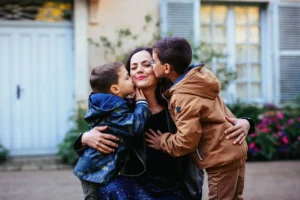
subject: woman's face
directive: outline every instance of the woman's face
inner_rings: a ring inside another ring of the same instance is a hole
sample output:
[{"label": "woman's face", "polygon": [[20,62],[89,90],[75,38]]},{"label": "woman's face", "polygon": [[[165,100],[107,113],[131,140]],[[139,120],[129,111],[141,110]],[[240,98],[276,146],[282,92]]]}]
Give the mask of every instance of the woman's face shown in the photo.
[{"label": "woman's face", "polygon": [[150,60],[152,58],[150,53],[146,51],[140,51],[135,54],[131,57],[130,64],[130,75],[136,87],[140,89],[144,89],[148,88],[152,86],[156,86],[158,80],[155,76],[152,67]]}]

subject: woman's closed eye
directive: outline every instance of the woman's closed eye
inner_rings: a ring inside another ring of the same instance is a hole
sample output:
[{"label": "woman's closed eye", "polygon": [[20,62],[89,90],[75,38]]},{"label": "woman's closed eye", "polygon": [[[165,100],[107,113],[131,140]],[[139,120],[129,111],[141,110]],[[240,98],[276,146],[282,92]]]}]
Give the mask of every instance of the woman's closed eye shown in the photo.
[{"label": "woman's closed eye", "polygon": [[134,65],[135,66],[131,66],[130,70],[134,70],[138,67]]},{"label": "woman's closed eye", "polygon": [[142,65],[145,67],[151,67],[151,63],[149,62],[150,63],[147,62]]}]

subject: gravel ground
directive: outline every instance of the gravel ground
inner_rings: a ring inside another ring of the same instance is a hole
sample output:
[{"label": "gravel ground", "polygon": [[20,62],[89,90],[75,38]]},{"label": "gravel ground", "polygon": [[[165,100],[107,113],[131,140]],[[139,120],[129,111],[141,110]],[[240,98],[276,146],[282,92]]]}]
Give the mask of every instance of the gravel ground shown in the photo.
[{"label": "gravel ground", "polygon": [[[80,183],[73,175],[71,170],[45,170],[41,171],[29,171],[7,172],[0,172],[0,200],[79,200],[83,199]],[[248,200],[300,200],[300,161],[290,161],[288,162],[278,162],[256,163],[247,163],[246,170],[245,199]],[[205,181],[204,189],[203,200],[207,200],[207,184]]]}]

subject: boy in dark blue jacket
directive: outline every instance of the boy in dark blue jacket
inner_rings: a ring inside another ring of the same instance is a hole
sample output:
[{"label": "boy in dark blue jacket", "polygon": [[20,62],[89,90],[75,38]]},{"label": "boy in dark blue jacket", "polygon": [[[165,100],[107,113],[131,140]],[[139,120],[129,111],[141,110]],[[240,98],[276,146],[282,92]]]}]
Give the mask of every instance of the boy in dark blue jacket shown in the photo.
[{"label": "boy in dark blue jacket", "polygon": [[105,185],[114,177],[119,173],[123,165],[129,156],[127,150],[126,145],[129,141],[128,138],[135,135],[142,134],[143,128],[146,121],[151,115],[148,105],[141,90],[136,90],[136,104],[134,112],[131,111],[127,100],[126,102],[125,97],[135,92],[133,83],[124,65],[119,62],[112,62],[93,69],[90,78],[90,84],[93,91],[89,98],[89,107],[85,117],[85,119],[89,124],[89,130],[96,126],[108,126],[107,133],[115,135],[119,137],[119,145],[115,152],[108,154],[101,153],[90,147],[87,148],[77,163],[73,172],[81,181],[85,199],[97,199],[97,190],[98,186]]}]

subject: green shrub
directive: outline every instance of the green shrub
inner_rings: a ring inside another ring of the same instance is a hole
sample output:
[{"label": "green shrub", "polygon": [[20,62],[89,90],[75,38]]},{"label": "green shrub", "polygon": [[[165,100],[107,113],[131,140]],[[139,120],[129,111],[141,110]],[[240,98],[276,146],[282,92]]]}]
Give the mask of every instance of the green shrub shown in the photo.
[{"label": "green shrub", "polygon": [[4,147],[4,146],[0,144],[0,163],[2,163],[7,160],[7,159],[9,155],[9,150]]},{"label": "green shrub", "polygon": [[250,104],[241,103],[237,103],[235,104],[231,104],[227,105],[228,107],[237,118],[246,117],[250,118],[256,122],[254,123],[258,123],[261,120],[258,118],[262,117],[263,111],[264,113],[264,108],[260,108],[259,106]]},{"label": "green shrub", "polygon": [[78,160],[78,156],[76,154],[73,149],[73,144],[80,134],[88,130],[88,125],[85,121],[84,118],[86,111],[86,109],[81,106],[82,102],[80,102],[77,109],[74,113],[70,118],[70,120],[73,124],[73,128],[70,129],[66,134],[63,141],[59,146],[59,150],[58,155],[61,159],[63,163],[74,166]]}]

